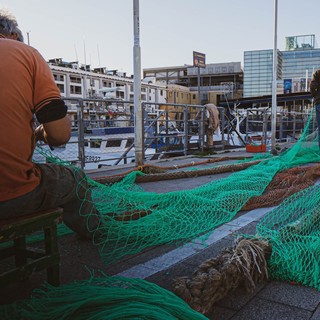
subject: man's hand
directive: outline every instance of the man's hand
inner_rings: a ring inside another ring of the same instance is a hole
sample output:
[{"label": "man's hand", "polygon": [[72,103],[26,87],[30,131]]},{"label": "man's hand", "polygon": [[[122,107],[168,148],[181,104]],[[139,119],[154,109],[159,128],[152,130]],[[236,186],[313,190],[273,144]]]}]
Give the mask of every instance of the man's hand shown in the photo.
[{"label": "man's hand", "polygon": [[37,142],[38,141],[42,141],[46,143],[47,143],[47,141],[45,137],[45,132],[42,124],[40,125],[36,128],[34,134]]}]

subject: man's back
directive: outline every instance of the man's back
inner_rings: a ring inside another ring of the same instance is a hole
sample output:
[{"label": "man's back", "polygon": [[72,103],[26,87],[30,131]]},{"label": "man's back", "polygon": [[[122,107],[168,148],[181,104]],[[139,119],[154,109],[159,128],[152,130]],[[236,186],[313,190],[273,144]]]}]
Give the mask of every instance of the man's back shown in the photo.
[{"label": "man's back", "polygon": [[[99,214],[92,202],[91,191],[84,172],[77,168],[50,163],[42,164],[32,164],[32,156],[36,139],[54,146],[64,144],[70,139],[71,133],[70,120],[67,115],[67,107],[61,98],[59,90],[54,80],[50,69],[46,62],[36,50],[19,42],[23,42],[23,36],[16,20],[11,14],[0,10],[0,153],[0,220],[42,211],[59,206],[63,209],[63,220],[66,225],[81,236],[91,240],[93,231],[98,228],[100,219]],[[34,128],[34,114],[41,125]]]},{"label": "man's back", "polygon": [[8,200],[22,195],[34,189],[40,183],[40,173],[31,161],[35,143],[34,136],[33,117],[33,113],[40,110],[46,103],[50,99],[60,99],[60,93],[53,80],[52,75],[50,70],[41,56],[35,49],[17,41],[0,38],[0,68],[1,72],[0,81],[0,151],[1,155],[0,160],[0,201]]}]

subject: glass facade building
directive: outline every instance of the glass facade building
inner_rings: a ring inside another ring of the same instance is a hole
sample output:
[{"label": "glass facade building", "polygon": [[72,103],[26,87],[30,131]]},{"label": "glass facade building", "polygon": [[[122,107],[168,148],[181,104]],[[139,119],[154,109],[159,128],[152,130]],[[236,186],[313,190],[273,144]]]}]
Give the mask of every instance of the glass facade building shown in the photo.
[{"label": "glass facade building", "polygon": [[[277,91],[277,94],[302,92],[309,91],[309,87],[313,72],[320,68],[320,49],[314,48],[315,44],[315,35],[304,35],[300,36],[292,36],[286,38],[286,51],[278,51]],[[273,68],[273,50],[260,50],[244,52],[244,70],[243,97],[252,97],[272,94]]]},{"label": "glass facade building", "polygon": [[[273,50],[271,49],[269,50],[264,50],[248,51],[244,52],[244,71],[243,94],[244,97],[250,97],[257,96],[270,95],[272,91],[273,69]],[[280,80],[282,77],[281,73],[282,69],[282,55],[280,51],[278,51],[278,72],[277,76]]]},{"label": "glass facade building", "polygon": [[309,50],[282,51],[283,60],[282,71],[282,76],[283,82],[287,81],[291,81],[292,85],[291,88],[291,92],[295,92],[308,91],[313,72],[320,68],[320,49],[313,49]]}]

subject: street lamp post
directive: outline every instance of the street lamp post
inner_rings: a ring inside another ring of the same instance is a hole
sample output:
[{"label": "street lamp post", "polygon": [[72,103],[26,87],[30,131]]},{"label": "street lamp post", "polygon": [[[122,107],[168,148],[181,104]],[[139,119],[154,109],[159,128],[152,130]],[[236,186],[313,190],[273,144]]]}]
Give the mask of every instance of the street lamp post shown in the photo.
[{"label": "street lamp post", "polygon": [[273,59],[273,72],[272,93],[272,101],[271,122],[271,152],[275,154],[276,153],[277,153],[275,148],[276,136],[276,124],[277,102],[277,18],[278,4],[278,0],[274,0],[274,38]]},{"label": "street lamp post", "polygon": [[141,62],[140,39],[140,32],[139,9],[139,0],[133,0],[133,11],[134,33],[134,46],[133,50],[134,60],[134,115],[135,149],[135,163],[137,167],[143,165],[143,114],[141,102]]}]

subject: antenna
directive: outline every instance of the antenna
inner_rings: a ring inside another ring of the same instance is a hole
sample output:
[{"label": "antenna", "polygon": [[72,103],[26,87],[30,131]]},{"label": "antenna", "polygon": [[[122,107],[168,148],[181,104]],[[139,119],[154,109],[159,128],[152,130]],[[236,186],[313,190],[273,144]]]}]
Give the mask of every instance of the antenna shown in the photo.
[{"label": "antenna", "polygon": [[99,50],[99,46],[97,43],[97,47],[98,59],[99,67],[101,67],[100,54]]},{"label": "antenna", "polygon": [[28,32],[27,30],[27,43],[30,47],[30,31],[31,33],[30,29]]},{"label": "antenna", "polygon": [[85,35],[83,36],[84,40],[83,38],[84,44],[84,61],[85,67],[87,65],[86,60],[86,52],[85,39]]},{"label": "antenna", "polygon": [[74,47],[76,59],[77,63],[79,61],[78,58],[77,49],[75,44],[74,43]]}]

